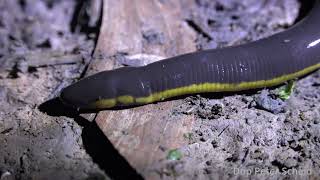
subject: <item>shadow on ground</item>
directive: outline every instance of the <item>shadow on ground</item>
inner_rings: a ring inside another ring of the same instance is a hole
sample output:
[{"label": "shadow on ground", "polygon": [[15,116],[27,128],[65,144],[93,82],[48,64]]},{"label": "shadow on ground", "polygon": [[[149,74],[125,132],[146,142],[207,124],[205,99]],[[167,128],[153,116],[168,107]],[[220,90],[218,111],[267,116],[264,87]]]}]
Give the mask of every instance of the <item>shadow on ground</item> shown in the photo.
[{"label": "shadow on ground", "polygon": [[76,111],[70,108],[64,106],[58,98],[56,98],[45,102],[39,106],[39,111],[46,113],[51,116],[66,116],[74,119],[79,125],[83,127],[82,134],[81,134],[84,147],[86,151],[92,158],[94,162],[98,164],[101,169],[105,171],[108,176],[112,179],[143,179],[142,176],[137,173],[135,169],[131,167],[129,163],[119,153],[108,139],[103,133],[95,122],[90,122],[84,118],[80,116]]}]

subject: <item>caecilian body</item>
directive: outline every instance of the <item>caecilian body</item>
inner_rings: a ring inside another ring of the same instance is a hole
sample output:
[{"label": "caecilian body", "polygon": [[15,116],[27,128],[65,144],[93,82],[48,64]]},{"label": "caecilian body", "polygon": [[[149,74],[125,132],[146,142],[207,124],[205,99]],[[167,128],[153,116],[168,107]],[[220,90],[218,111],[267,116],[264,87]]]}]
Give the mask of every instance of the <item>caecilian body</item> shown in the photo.
[{"label": "caecilian body", "polygon": [[281,32],[270,37],[246,44],[227,48],[207,50],[181,55],[140,67],[125,67],[109,71],[101,72],[83,79],[63,89],[60,98],[64,103],[72,106],[77,109],[92,110],[96,110],[110,108],[118,106],[141,105],[163,100],[168,98],[182,95],[209,92],[238,91],[257,88],[274,86],[284,82],[301,76],[320,68],[320,2],[316,1],[313,8],[305,18],[295,25],[285,31]]}]

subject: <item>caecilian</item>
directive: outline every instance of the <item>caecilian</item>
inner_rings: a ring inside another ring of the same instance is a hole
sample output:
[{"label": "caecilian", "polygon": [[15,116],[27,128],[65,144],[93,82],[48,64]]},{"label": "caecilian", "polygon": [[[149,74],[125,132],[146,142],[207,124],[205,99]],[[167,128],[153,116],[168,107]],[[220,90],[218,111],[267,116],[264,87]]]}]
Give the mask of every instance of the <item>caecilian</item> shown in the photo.
[{"label": "caecilian", "polygon": [[61,100],[66,104],[71,106],[79,110],[100,110],[120,106],[137,105],[141,105],[164,100],[168,98],[182,95],[209,92],[240,91],[242,90],[274,86],[309,73],[320,68],[320,2],[316,1],[313,8],[305,18],[293,26],[284,31],[264,39],[242,45],[218,49],[214,49],[202,51],[181,55],[140,67],[125,67],[109,71],[101,72],[83,79],[63,89],[60,96]]}]

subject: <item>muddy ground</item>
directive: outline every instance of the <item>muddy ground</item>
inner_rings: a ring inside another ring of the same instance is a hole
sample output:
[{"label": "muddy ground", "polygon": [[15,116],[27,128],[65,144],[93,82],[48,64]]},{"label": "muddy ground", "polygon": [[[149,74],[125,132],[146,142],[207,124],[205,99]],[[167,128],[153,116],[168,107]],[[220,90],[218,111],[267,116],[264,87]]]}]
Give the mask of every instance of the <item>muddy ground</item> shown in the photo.
[{"label": "muddy ground", "polygon": [[[1,0],[0,5],[0,127],[0,179],[120,179],[141,177],[117,151],[99,129],[95,123],[91,123],[72,113],[62,106],[53,113],[45,109],[44,103],[58,96],[61,89],[85,75],[96,40],[100,22],[94,15],[88,16],[83,9],[91,3],[73,0],[65,1],[55,0]],[[280,87],[265,90],[218,94],[205,94],[185,97],[179,101],[168,118],[187,115],[193,115],[196,119],[193,130],[185,135],[188,145],[177,149],[183,156],[178,160],[164,160],[150,169],[156,173],[158,179],[192,179],[245,178],[250,177],[254,179],[318,178],[320,163],[320,129],[320,70],[298,80],[288,101],[279,99],[277,93]],[[224,1],[194,0],[193,7],[186,9],[185,21],[197,34],[198,49],[217,48],[244,43],[262,38],[283,30],[305,15],[310,8],[310,1],[299,4],[299,1],[288,0],[242,1],[232,0]],[[159,41],[158,37],[148,36],[150,41]]]}]

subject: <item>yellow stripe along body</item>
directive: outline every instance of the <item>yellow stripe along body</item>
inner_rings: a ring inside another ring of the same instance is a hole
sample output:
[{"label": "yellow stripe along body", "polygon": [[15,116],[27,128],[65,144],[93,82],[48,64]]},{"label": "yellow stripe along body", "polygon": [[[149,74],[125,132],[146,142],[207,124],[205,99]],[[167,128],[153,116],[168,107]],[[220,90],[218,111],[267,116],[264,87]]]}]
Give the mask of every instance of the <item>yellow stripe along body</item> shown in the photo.
[{"label": "yellow stripe along body", "polygon": [[320,63],[313,65],[302,70],[291,74],[287,74],[282,76],[267,80],[263,80],[247,82],[243,82],[235,84],[223,83],[212,83],[192,84],[192,85],[175,88],[153,93],[148,96],[144,97],[135,97],[128,95],[119,96],[115,98],[107,99],[101,99],[91,104],[90,107],[99,109],[106,108],[111,108],[115,106],[119,103],[124,105],[141,104],[146,104],[150,103],[164,100],[172,97],[184,95],[189,94],[201,93],[210,92],[235,91],[239,91],[243,90],[267,87],[278,85],[289,80],[302,76],[320,68]]}]

